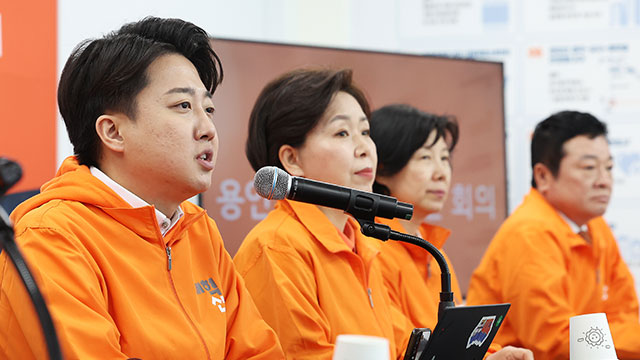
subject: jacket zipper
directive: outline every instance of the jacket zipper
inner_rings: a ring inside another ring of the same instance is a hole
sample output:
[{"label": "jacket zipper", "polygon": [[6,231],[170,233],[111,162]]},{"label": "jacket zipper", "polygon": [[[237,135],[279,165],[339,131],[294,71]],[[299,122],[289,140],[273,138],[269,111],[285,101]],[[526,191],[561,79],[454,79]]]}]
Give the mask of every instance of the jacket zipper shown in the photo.
[{"label": "jacket zipper", "polygon": [[360,258],[359,261],[359,267],[364,281],[364,285],[369,301],[371,307],[373,310],[374,306],[372,294],[372,290],[369,286],[368,283],[369,279],[367,269],[362,258]]},{"label": "jacket zipper", "polygon": [[171,248],[170,246],[166,246],[165,248],[167,256],[168,261],[167,268],[168,271],[171,271],[172,267],[172,263]]},{"label": "jacket zipper", "polygon": [[204,338],[198,329],[193,321],[189,316],[186,310],[179,297],[176,289],[175,284],[171,275],[172,263],[171,246],[165,246],[165,250],[167,257],[168,262],[167,265],[167,275],[171,284],[172,289],[176,299],[182,310],[185,316],[198,336],[201,341],[207,356],[207,359],[211,359],[211,355],[207,346]]},{"label": "jacket zipper", "polygon": [[[364,263],[364,259],[361,258],[360,263],[361,267],[359,265],[361,273],[365,276],[363,278],[365,282],[365,287],[369,300],[371,308],[374,309],[374,305],[373,301],[372,290],[370,286],[369,288],[369,273],[370,269],[366,267]],[[377,324],[378,322],[378,328],[381,333],[385,333],[384,332],[380,323],[380,319],[378,318],[377,314],[374,313],[374,319],[375,317]]]}]

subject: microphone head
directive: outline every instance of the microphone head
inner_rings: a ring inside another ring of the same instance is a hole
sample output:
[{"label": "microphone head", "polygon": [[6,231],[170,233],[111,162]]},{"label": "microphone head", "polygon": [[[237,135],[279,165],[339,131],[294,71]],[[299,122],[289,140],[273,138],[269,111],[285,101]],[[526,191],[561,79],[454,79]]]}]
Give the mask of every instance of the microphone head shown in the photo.
[{"label": "microphone head", "polygon": [[270,166],[266,166],[257,171],[254,177],[254,189],[256,190],[257,194],[264,198],[271,200],[280,200],[285,198],[289,191],[291,180],[291,176],[286,172],[278,167]]}]

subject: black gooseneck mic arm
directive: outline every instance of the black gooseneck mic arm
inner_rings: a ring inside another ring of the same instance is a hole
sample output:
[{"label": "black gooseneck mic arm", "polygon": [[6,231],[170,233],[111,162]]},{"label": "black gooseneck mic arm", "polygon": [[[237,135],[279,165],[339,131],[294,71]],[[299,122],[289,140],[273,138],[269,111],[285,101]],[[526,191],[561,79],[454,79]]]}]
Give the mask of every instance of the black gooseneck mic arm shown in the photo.
[{"label": "black gooseneck mic arm", "polygon": [[440,300],[438,310],[438,319],[440,319],[445,309],[450,308],[455,306],[453,293],[451,287],[451,276],[448,265],[442,253],[432,244],[418,237],[391,230],[388,225],[378,224],[371,220],[355,218],[361,224],[361,231],[364,235],[386,241],[390,239],[408,243],[418,246],[426,250],[432,255],[439,265],[441,272],[441,285]]},{"label": "black gooseneck mic arm", "polygon": [[[10,221],[3,208],[0,206],[0,250],[4,249],[17,271],[31,299],[38,317],[43,333],[47,347],[50,359],[55,360],[63,360],[56,331],[46,304],[29,268],[24,258],[18,248],[14,240],[14,232]],[[0,191],[0,196],[21,177],[21,170],[18,175],[12,174],[15,176],[8,185],[2,181],[3,185]],[[4,176],[0,172],[1,180],[4,180]],[[0,158],[0,160],[8,161]]]}]

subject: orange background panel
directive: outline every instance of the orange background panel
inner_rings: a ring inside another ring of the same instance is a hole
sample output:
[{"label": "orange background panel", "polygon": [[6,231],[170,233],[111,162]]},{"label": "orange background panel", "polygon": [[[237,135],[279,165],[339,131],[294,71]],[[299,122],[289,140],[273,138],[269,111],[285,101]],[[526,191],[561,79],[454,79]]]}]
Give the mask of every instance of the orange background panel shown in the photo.
[{"label": "orange background panel", "polygon": [[23,178],[9,193],[37,189],[55,174],[56,150],[56,129],[57,25],[57,2],[53,0],[0,1],[0,18],[2,51],[0,57],[0,155],[16,161],[23,167]]}]

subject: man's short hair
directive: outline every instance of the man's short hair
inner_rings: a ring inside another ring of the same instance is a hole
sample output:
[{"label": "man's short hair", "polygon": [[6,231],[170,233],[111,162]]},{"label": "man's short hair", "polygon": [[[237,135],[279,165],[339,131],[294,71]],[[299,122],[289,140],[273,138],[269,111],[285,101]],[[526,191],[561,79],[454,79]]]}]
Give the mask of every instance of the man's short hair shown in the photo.
[{"label": "man's short hair", "polygon": [[95,129],[95,123],[98,117],[108,112],[124,113],[133,120],[136,115],[136,96],[148,85],[147,68],[160,56],[173,53],[184,56],[194,65],[205,87],[213,93],[222,80],[223,74],[220,59],[210,46],[208,34],[202,29],[191,23],[178,19],[165,19],[153,17],[148,17],[137,22],[126,24],[116,31],[108,34],[102,38],[85,40],[75,48],[66,63],[62,72],[58,89],[58,105],[76,156],[80,164],[97,167],[100,154],[100,140]]},{"label": "man's short hair", "polygon": [[[554,114],[542,121],[536,126],[531,143],[531,164],[532,168],[539,163],[544,164],[555,178],[558,174],[560,163],[565,154],[563,146],[568,141],[577,136],[583,135],[592,139],[599,136],[607,136],[607,129],[606,125],[591,114],[574,111],[563,111]],[[538,187],[532,175],[532,187]]]}]

